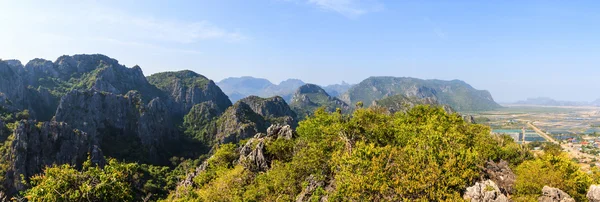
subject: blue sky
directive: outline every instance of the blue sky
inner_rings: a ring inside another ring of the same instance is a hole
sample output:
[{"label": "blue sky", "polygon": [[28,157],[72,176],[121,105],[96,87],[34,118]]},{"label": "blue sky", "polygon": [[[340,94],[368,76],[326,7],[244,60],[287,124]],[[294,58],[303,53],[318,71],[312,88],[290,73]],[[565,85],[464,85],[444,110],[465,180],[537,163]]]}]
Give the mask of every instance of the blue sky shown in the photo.
[{"label": "blue sky", "polygon": [[227,77],[250,76],[266,78],[276,83],[291,77],[322,85],[342,82],[356,83],[370,76],[405,76],[429,79],[462,79],[476,88],[489,90],[497,101],[506,102],[541,96],[564,100],[590,101],[600,97],[600,25],[600,4],[595,1],[457,1],[309,0],[236,0],[168,1],[17,1],[0,0],[0,58],[7,59],[15,58],[25,62],[36,57],[54,60],[62,54],[101,53],[117,59],[127,66],[140,65],[147,75],[157,72],[190,69],[217,81]]}]

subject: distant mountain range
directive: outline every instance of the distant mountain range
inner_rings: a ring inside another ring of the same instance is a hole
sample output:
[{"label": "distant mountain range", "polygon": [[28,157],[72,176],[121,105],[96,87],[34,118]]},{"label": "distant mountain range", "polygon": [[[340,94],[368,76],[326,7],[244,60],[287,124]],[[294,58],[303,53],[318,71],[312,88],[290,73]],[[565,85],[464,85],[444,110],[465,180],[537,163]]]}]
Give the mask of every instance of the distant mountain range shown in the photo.
[{"label": "distant mountain range", "polygon": [[449,106],[458,111],[479,111],[500,108],[501,106],[494,101],[491,95],[488,91],[475,89],[471,86],[463,81],[457,80],[448,81],[438,80],[424,80],[415,78],[403,77],[370,77],[349,89],[345,94],[340,97],[341,99],[349,104],[353,105],[359,102],[363,102],[365,106],[371,105],[376,101],[390,96],[399,95],[403,95],[407,97],[426,98],[433,98],[440,104]]},{"label": "distant mountain range", "polygon": [[600,99],[591,102],[571,101],[565,101],[555,100],[551,98],[545,97],[539,97],[535,98],[529,98],[525,100],[515,102],[509,104],[524,105],[528,105],[547,106],[600,106]]},{"label": "distant mountain range", "polygon": [[[307,83],[297,79],[288,79],[279,83],[278,85],[272,83],[268,80],[263,78],[257,78],[246,76],[242,77],[232,77],[224,79],[216,84],[229,96],[232,103],[243,98],[253,95],[261,97],[266,97],[279,96],[283,97],[286,101],[290,102],[294,92],[301,86]],[[346,92],[352,85],[344,82],[340,84],[336,84],[322,87],[330,96],[337,96]]]}]

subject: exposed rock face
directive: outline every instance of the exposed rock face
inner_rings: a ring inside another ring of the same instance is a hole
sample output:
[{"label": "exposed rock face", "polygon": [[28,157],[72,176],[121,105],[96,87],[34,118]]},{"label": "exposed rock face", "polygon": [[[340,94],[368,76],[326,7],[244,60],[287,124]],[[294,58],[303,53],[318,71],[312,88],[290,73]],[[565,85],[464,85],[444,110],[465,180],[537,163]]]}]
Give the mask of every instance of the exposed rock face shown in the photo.
[{"label": "exposed rock face", "polygon": [[182,181],[178,182],[175,192],[176,198],[180,198],[185,195],[189,192],[193,190],[190,189],[193,187],[194,183],[193,179],[200,174],[206,170],[208,166],[208,161],[204,161],[203,163],[192,172],[187,174],[185,178]]},{"label": "exposed rock face", "polygon": [[44,120],[49,120],[54,114],[59,103],[60,97],[67,93],[69,89],[87,90],[91,89],[108,92],[115,94],[124,94],[132,90],[138,91],[143,95],[145,104],[156,97],[165,96],[156,87],[148,83],[139,67],[128,68],[119,64],[117,60],[108,57],[103,55],[95,54],[97,55],[85,55],[63,56],[59,57],[54,63],[50,61],[42,59],[33,59],[24,66],[17,61],[6,62],[0,60],[0,92],[4,93],[13,103],[20,110],[28,109],[33,118]]},{"label": "exposed rock face", "polygon": [[454,113],[453,109],[446,105],[440,105],[436,98],[432,97],[419,98],[417,97],[409,97],[402,95],[393,95],[395,96],[390,96],[380,100],[373,101],[372,105],[375,106],[383,107],[387,109],[392,113],[399,112],[405,112],[410,109],[418,105],[443,106],[445,111],[449,113]]},{"label": "exposed rock face", "polygon": [[267,136],[269,137],[273,137],[277,139],[279,138],[283,138],[289,140],[295,137],[295,131],[289,125],[285,125],[273,124],[275,125],[271,125],[267,130]]},{"label": "exposed rock face", "polygon": [[155,74],[148,77],[149,82],[156,86],[169,96],[175,104],[171,109],[181,116],[188,113],[193,106],[200,103],[210,101],[217,105],[220,111],[224,111],[233,104],[229,99],[213,81],[199,74],[188,70],[176,72],[167,72]]},{"label": "exposed rock face", "polygon": [[590,202],[600,202],[600,185],[591,185],[586,196]]},{"label": "exposed rock face", "polygon": [[285,100],[281,97],[277,96],[269,98],[262,98],[255,96],[250,96],[241,100],[237,101],[248,105],[253,111],[262,116],[271,123],[275,123],[291,125],[293,127],[297,126],[297,121],[296,114],[287,104]]},{"label": "exposed rock face", "polygon": [[472,115],[462,115],[463,119],[464,121],[465,119],[465,122],[474,124],[475,122],[476,124],[475,119]]},{"label": "exposed rock face", "polygon": [[[184,126],[186,129],[186,134],[190,137],[200,141],[206,144],[212,144],[217,133],[217,121],[219,117],[223,112],[218,106],[211,101],[207,101],[193,106],[189,113],[184,117]],[[207,145],[208,147],[213,146],[211,145]]]},{"label": "exposed rock face", "polygon": [[491,95],[488,91],[480,90],[475,89],[463,81],[455,80],[450,81],[432,80],[423,80],[414,78],[402,77],[370,77],[348,90],[340,99],[352,105],[360,101],[366,104],[370,104],[374,101],[387,97],[397,95],[403,95],[407,97],[425,98],[429,97],[433,97],[441,104],[450,106],[454,109],[460,111],[473,111],[493,109],[501,107],[493,99]]},{"label": "exposed rock face", "polygon": [[240,140],[249,138],[255,135],[260,132],[265,132],[266,128],[266,122],[262,116],[258,114],[249,107],[246,103],[242,102],[238,102],[233,106],[228,109],[224,113],[218,120],[217,139],[218,143],[224,143],[237,142]]},{"label": "exposed rock face", "polygon": [[322,180],[318,180],[314,175],[310,175],[306,180],[307,185],[302,191],[296,198],[296,202],[301,202],[310,201],[312,195],[317,188],[325,186],[325,182]]},{"label": "exposed rock face", "polygon": [[501,192],[497,185],[491,180],[487,180],[482,182],[478,182],[473,186],[467,188],[463,198],[468,201],[475,202],[505,202],[509,201],[507,197],[503,194]]},{"label": "exposed rock face", "polygon": [[266,172],[269,168],[269,163],[265,156],[264,152],[265,148],[265,143],[264,138],[266,134],[258,133],[255,137],[249,140],[240,150],[240,158],[239,162],[245,167],[249,170],[255,172]]},{"label": "exposed rock face", "polygon": [[542,195],[538,199],[539,202],[575,202],[575,200],[566,193],[559,189],[550,187],[548,186],[544,186],[542,190]]},{"label": "exposed rock face", "polygon": [[4,94],[5,98],[11,101],[16,107],[23,108],[27,107],[27,98],[26,87],[24,84],[22,77],[19,73],[14,71],[5,61],[0,61],[0,91]]},{"label": "exposed rock face", "polygon": [[259,133],[257,134],[244,145],[240,150],[240,157],[239,162],[245,167],[251,171],[256,172],[266,172],[269,168],[271,160],[268,156],[265,155],[265,144],[270,141],[276,139],[283,138],[289,140],[293,138],[295,133],[292,128],[288,125],[271,125],[267,130],[267,134]]},{"label": "exposed rock face", "polygon": [[510,168],[507,161],[502,160],[497,163],[490,161],[486,163],[486,168],[484,169],[485,173],[485,178],[489,179],[496,183],[498,187],[503,194],[508,195],[512,193],[514,184],[516,180],[516,176]]},{"label": "exposed rock face", "polygon": [[105,154],[112,157],[133,160],[146,159],[151,162],[157,162],[159,159],[166,158],[159,155],[158,149],[161,148],[173,138],[173,127],[169,118],[168,110],[160,98],[153,99],[145,106],[141,99],[141,95],[133,91],[124,96],[90,90],[92,91],[72,91],[62,98],[61,102],[56,112],[55,120],[68,123],[74,127],[82,130],[90,135],[94,142],[100,145]]},{"label": "exposed rock face", "polygon": [[21,183],[20,176],[30,177],[41,172],[44,167],[56,164],[61,164],[80,165],[86,159],[89,152],[95,164],[104,164],[104,159],[102,153],[93,143],[90,136],[86,133],[73,128],[65,123],[51,122],[36,123],[32,121],[20,121],[14,132],[14,139],[11,144],[11,153],[9,161],[12,164],[7,173],[6,187],[9,187],[9,191],[15,193],[19,191],[25,190],[26,186]]},{"label": "exposed rock face", "polygon": [[0,142],[4,142],[7,137],[9,136],[9,132],[6,128],[6,127],[5,123],[1,120],[0,121]]},{"label": "exposed rock face", "polygon": [[299,118],[303,118],[307,116],[312,114],[317,108],[321,107],[325,107],[325,111],[334,112],[339,108],[343,113],[347,113],[351,111],[351,107],[347,104],[339,99],[331,96],[327,94],[325,90],[318,86],[313,84],[305,84],[297,89],[297,90],[292,98],[290,105],[295,112],[299,115]]}]

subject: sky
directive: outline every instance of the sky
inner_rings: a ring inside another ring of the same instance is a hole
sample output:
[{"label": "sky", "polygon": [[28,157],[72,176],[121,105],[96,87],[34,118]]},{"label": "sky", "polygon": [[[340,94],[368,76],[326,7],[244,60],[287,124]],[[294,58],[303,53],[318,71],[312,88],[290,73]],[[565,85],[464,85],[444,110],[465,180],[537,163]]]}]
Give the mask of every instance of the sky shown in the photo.
[{"label": "sky", "polygon": [[60,0],[52,1],[0,0],[0,59],[18,59],[25,63],[34,58],[42,58],[54,61],[61,55],[102,53],[129,67],[139,64],[146,75],[159,72],[189,69],[216,81],[229,77],[250,76],[265,78],[275,83],[291,78],[322,85],[346,82],[357,83],[370,76],[390,76],[448,80],[461,79],[478,89],[489,90],[497,102],[511,102],[532,97],[550,97],[561,100],[590,101],[600,98],[600,46],[600,1],[517,0],[487,1],[413,0],[212,0],[172,1],[152,0],[138,1],[128,0],[76,1]]}]

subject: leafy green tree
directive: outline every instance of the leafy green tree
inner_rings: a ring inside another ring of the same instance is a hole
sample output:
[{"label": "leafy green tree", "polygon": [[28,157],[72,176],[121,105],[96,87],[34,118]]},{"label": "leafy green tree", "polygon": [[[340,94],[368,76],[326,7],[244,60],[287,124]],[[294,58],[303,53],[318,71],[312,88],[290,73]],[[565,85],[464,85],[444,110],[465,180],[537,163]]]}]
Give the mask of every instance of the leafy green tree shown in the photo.
[{"label": "leafy green tree", "polygon": [[528,160],[519,165],[515,170],[517,177],[515,188],[517,197],[534,198],[541,194],[541,191],[544,186],[549,186],[561,189],[578,201],[585,201],[587,190],[592,183],[592,179],[591,176],[581,171],[579,166],[568,158],[564,153],[557,155],[551,153],[547,153],[539,158]]},{"label": "leafy green tree", "polygon": [[102,168],[92,165],[90,160],[85,162],[81,171],[68,164],[51,166],[46,168],[42,174],[31,177],[30,182],[31,188],[25,191],[25,198],[32,201],[124,201],[147,200],[154,200],[165,197],[169,189],[174,189],[175,181],[172,177],[169,177],[169,169],[166,167],[162,167],[146,165],[141,165],[134,163],[122,163],[110,158],[107,165]]}]

